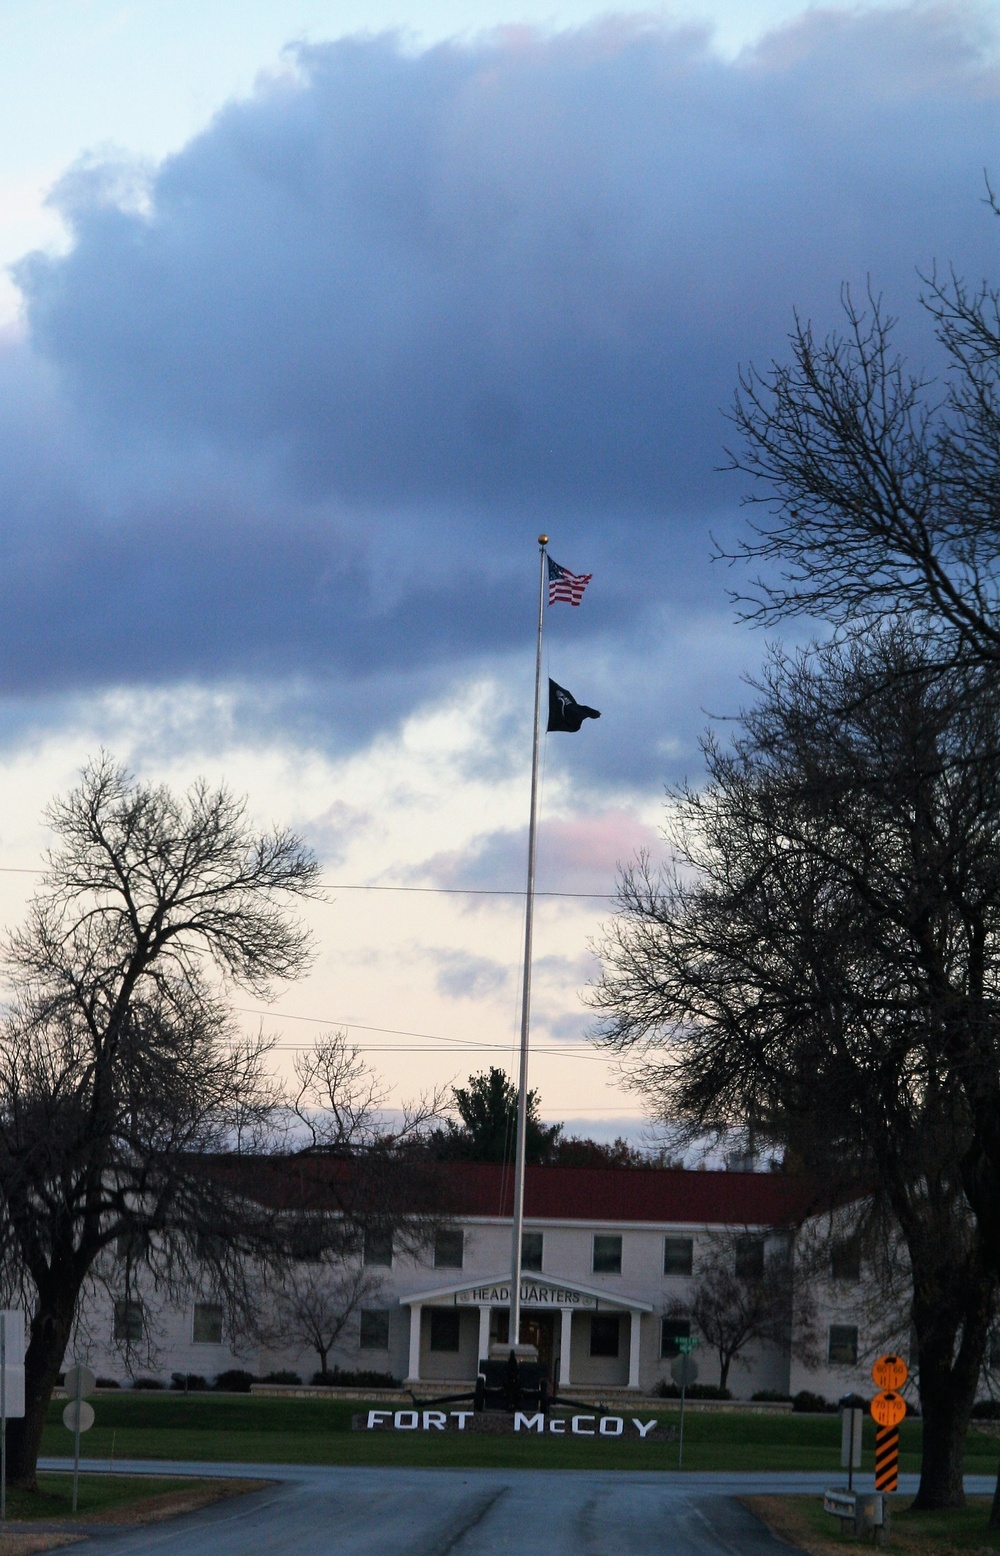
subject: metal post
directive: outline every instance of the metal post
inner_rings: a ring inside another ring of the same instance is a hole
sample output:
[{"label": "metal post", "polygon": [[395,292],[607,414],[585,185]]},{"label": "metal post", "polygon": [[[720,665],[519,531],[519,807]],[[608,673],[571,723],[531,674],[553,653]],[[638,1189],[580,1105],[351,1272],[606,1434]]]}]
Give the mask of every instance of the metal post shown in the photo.
[{"label": "metal post", "polygon": [[680,1412],[679,1437],[678,1470],[682,1469],[685,1402],[686,1390],[686,1382],[682,1382],[681,1387]]},{"label": "metal post", "polygon": [[855,1431],[857,1424],[857,1413],[852,1405],[850,1412],[849,1454],[848,1467],[848,1490],[853,1491],[853,1470],[855,1454]]},{"label": "metal post", "polygon": [[74,1438],[74,1461],[72,1499],[72,1513],[76,1514],[78,1507],[78,1491],[80,1444],[80,1429],[82,1402],[82,1391],[83,1371],[82,1364],[76,1362],[76,1408]]},{"label": "metal post", "polygon": [[519,1343],[520,1319],[521,1248],[523,1221],[524,1184],[528,1092],[527,1078],[536,837],[540,706],[545,573],[547,536],[539,534],[540,558],[534,716],[525,917],[525,932],[520,1044],[520,1053],[511,1264],[512,1268],[509,1315],[509,1342],[512,1348]]}]

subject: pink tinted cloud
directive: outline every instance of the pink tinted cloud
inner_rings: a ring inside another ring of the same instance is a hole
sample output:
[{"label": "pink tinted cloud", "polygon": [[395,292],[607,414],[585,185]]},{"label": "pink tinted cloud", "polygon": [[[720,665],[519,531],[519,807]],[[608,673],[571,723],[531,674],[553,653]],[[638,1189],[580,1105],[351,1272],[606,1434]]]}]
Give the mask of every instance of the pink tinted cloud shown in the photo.
[{"label": "pink tinted cloud", "polygon": [[[648,851],[655,860],[664,856],[664,845],[657,831],[625,808],[611,808],[575,818],[542,820],[539,829],[536,883],[538,890],[607,894],[614,891],[618,866],[630,862],[640,850]],[[439,853],[426,860],[413,872],[414,878],[429,879],[442,886],[514,890],[523,888],[527,843],[527,828],[482,833],[467,848]]]}]

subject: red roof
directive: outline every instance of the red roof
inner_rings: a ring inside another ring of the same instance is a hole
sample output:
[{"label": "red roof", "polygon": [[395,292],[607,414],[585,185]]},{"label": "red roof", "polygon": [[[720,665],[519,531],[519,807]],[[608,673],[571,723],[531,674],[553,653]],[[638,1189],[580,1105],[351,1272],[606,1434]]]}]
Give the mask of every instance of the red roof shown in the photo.
[{"label": "red roof", "polygon": [[[534,1219],[617,1223],[642,1222],[663,1223],[779,1225],[796,1224],[820,1207],[816,1186],[780,1173],[742,1173],[635,1167],[527,1166],[525,1184],[525,1216]],[[457,1198],[456,1213],[462,1215],[511,1217],[513,1198],[513,1173],[511,1168],[489,1163],[449,1164],[449,1186]]]},{"label": "red roof", "polygon": [[[810,1182],[780,1173],[748,1173],[636,1167],[527,1166],[524,1214],[533,1219],[608,1223],[794,1225],[831,1202]],[[277,1210],[335,1211],[349,1202],[355,1211],[377,1212],[388,1187],[396,1211],[453,1216],[511,1218],[513,1198],[513,1169],[507,1164],[475,1162],[436,1162],[421,1158],[393,1166],[391,1186],[372,1165],[320,1155],[212,1158],[212,1172],[261,1203]]]}]

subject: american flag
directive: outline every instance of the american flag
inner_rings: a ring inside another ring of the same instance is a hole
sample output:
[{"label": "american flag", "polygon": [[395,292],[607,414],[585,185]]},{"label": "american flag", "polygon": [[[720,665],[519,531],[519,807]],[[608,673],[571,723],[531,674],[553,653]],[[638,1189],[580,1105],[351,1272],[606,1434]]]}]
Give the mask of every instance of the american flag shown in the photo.
[{"label": "american flag", "polygon": [[581,575],[574,574],[548,556],[549,606],[560,601],[569,603],[574,606],[579,606],[584,591],[592,576],[591,574]]}]

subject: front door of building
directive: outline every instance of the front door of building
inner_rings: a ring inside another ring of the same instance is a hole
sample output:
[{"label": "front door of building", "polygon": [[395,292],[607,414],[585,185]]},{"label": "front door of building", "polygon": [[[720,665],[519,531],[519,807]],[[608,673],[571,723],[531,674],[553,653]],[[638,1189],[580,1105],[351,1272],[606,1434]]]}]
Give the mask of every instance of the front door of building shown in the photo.
[{"label": "front door of building", "polygon": [[[537,1349],[539,1361],[551,1384],[554,1380],[553,1366],[555,1347],[557,1314],[550,1312],[537,1312],[529,1311],[521,1313],[520,1326],[520,1343],[533,1345]],[[495,1314],[495,1340],[502,1345],[507,1343],[509,1332],[509,1315],[505,1310]]]},{"label": "front door of building", "polygon": [[523,1314],[521,1320],[521,1343],[536,1346],[539,1362],[551,1384],[553,1380],[553,1371],[555,1314],[550,1313],[530,1313]]}]

